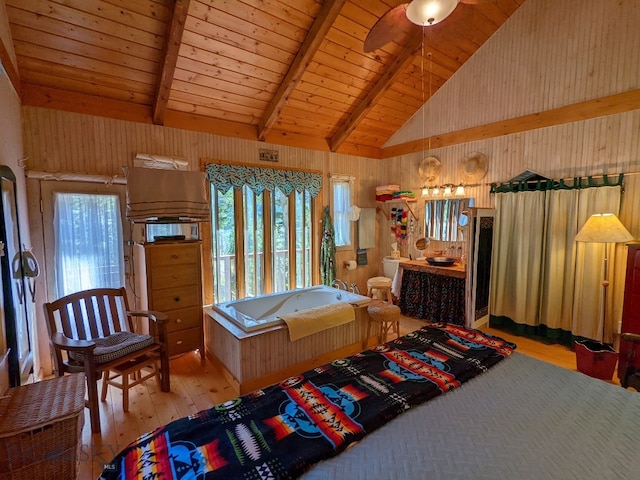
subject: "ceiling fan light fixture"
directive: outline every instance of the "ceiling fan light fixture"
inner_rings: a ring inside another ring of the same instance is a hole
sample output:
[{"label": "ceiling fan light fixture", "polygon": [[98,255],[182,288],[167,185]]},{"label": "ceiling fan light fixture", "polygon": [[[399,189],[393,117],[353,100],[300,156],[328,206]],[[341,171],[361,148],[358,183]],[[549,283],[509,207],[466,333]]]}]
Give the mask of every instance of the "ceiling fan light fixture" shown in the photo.
[{"label": "ceiling fan light fixture", "polygon": [[439,23],[450,15],[456,7],[460,0],[413,0],[408,6],[406,10],[406,17],[413,23],[420,26],[430,26]]}]

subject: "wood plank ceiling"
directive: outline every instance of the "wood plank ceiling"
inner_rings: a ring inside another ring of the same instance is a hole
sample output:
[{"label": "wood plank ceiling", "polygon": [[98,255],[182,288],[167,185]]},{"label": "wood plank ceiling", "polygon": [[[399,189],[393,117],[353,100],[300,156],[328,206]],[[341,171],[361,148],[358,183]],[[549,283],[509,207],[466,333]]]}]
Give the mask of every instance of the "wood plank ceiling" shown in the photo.
[{"label": "wood plank ceiling", "polygon": [[371,27],[391,8],[403,2],[393,0],[6,0],[8,17],[17,58],[18,90],[24,105],[39,106],[214,133],[220,135],[381,158],[383,145],[476,51],[526,0],[496,0],[480,4],[459,4],[448,19],[424,31],[417,27],[372,53],[364,53],[363,43]]}]

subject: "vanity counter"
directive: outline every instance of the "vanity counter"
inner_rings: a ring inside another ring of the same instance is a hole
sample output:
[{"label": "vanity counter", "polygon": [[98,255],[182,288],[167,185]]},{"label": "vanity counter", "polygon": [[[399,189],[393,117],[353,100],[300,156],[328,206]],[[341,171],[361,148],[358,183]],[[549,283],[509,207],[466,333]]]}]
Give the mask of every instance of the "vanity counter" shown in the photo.
[{"label": "vanity counter", "polygon": [[401,291],[398,302],[402,314],[428,320],[432,322],[442,322],[460,325],[465,325],[465,292],[466,270],[465,265],[456,265],[449,267],[442,267],[430,265],[424,260],[412,260],[400,263],[398,275],[401,275]]},{"label": "vanity counter", "polygon": [[457,263],[449,267],[431,265],[425,260],[410,260],[405,262],[402,262],[398,265],[405,270],[409,270],[453,277],[458,278],[466,278],[466,266]]}]

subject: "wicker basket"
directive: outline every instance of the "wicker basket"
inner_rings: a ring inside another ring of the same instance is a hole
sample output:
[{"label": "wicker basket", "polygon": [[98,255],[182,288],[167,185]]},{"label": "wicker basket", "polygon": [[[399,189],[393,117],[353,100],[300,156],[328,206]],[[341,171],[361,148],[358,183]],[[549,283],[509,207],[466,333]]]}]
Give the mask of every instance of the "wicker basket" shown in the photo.
[{"label": "wicker basket", "polygon": [[84,422],[84,397],[85,385],[84,374],[75,374],[10,389],[0,399],[0,477],[14,480],[76,479],[78,463],[78,444]]}]

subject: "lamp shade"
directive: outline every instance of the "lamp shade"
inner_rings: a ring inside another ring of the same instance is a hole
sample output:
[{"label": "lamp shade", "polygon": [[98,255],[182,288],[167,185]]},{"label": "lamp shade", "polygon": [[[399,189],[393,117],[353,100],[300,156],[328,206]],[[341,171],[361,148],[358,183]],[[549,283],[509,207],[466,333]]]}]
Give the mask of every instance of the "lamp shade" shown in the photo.
[{"label": "lamp shade", "polygon": [[592,215],[582,227],[576,236],[574,241],[592,243],[616,243],[627,242],[633,240],[633,236],[628,231],[620,221],[616,215],[612,213],[605,213]]},{"label": "lamp shade", "polygon": [[408,6],[406,12],[407,17],[411,22],[420,26],[429,26],[440,22],[450,15],[457,5],[459,0],[413,0]]}]

